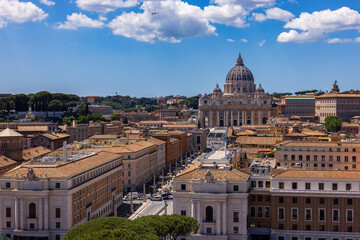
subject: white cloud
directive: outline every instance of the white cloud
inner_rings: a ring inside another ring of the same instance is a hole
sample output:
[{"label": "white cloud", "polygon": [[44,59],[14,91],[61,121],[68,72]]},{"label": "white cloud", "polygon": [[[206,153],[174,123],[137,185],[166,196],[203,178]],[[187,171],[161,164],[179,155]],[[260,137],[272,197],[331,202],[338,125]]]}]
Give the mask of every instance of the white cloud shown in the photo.
[{"label": "white cloud", "polygon": [[278,20],[282,21],[287,22],[291,19],[295,17],[291,12],[275,7],[273,8],[272,8],[265,10],[265,14],[263,13],[254,13],[252,14],[255,21],[257,21],[261,22],[269,19]]},{"label": "white cloud", "polygon": [[195,37],[211,35],[215,35],[215,27],[211,26],[208,21],[203,15],[201,8],[178,0],[166,0],[162,1],[149,1],[143,2],[141,8],[144,12],[140,13],[131,12],[129,13],[124,12],[109,23],[108,26],[112,29],[114,34],[124,36],[128,38],[133,38],[139,41],[151,42],[159,41],[174,42],[180,42],[183,38],[190,37]]},{"label": "white cloud", "polygon": [[300,33],[294,30],[290,30],[289,32],[283,32],[278,36],[277,41],[280,42],[298,42],[296,43],[311,42],[316,41],[321,39],[324,37],[322,33],[320,33],[312,31],[304,31]]},{"label": "white cloud", "polygon": [[204,17],[210,21],[214,23],[224,24],[229,26],[233,26],[241,28],[246,26],[246,16],[250,13],[240,5],[235,5],[227,4],[219,6],[211,5],[204,8]]},{"label": "white cloud", "polygon": [[63,23],[59,23],[57,27],[55,28],[62,29],[75,30],[81,27],[94,28],[100,28],[104,26],[104,22],[100,20],[95,20],[90,18],[83,14],[79,13],[74,13],[71,15],[67,15],[67,21],[66,21]]},{"label": "white cloud", "polygon": [[52,6],[55,5],[55,2],[48,0],[40,0],[41,3],[48,6]]},{"label": "white cloud", "polygon": [[358,43],[360,43],[360,37],[358,37],[354,39],[344,38],[333,38],[327,39],[327,42],[330,43],[355,43],[353,42]]},{"label": "white cloud", "polygon": [[301,30],[303,32],[299,32],[294,30],[290,30],[289,32],[285,32],[281,33],[278,37],[278,42],[307,42],[316,41],[325,37],[327,33],[348,30],[355,30],[360,31],[360,13],[347,7],[343,7],[333,11],[329,10],[317,11],[310,14],[305,12],[301,13],[299,17],[292,20],[285,25],[285,28],[289,28]]},{"label": "white cloud", "polygon": [[263,7],[270,7],[274,5],[276,0],[213,0],[210,2],[221,6],[222,5],[240,5],[244,7],[244,8],[253,9]]},{"label": "white cloud", "polygon": [[140,3],[136,0],[76,0],[76,3],[78,7],[84,10],[98,12],[103,12],[105,13],[113,11],[119,8],[123,8],[134,7],[138,5]]},{"label": "white cloud", "polygon": [[234,42],[234,40],[229,38],[225,40],[229,41],[227,42]]},{"label": "white cloud", "polygon": [[261,47],[265,44],[266,40],[264,40],[260,42],[257,44]]},{"label": "white cloud", "polygon": [[331,43],[349,43],[354,41],[353,39],[343,38],[331,38],[326,40],[328,41],[326,42]]},{"label": "white cloud", "polygon": [[8,21],[12,22],[21,23],[27,22],[30,21],[34,22],[36,21],[40,21],[44,19],[49,15],[44,12],[44,11],[32,3],[30,2],[20,2],[17,0],[0,0],[0,28],[1,28],[6,26]]},{"label": "white cloud", "polygon": [[248,41],[249,40],[242,38],[244,39],[240,39],[241,42],[247,43]]}]

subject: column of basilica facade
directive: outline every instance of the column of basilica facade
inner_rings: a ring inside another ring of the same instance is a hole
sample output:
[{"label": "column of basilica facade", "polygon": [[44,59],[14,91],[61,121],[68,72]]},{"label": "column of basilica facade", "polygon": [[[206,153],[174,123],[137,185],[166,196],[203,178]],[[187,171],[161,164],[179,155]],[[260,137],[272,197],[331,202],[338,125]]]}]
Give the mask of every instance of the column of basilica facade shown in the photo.
[{"label": "column of basilica facade", "polygon": [[239,55],[236,65],[228,72],[224,86],[224,93],[217,85],[211,96],[206,94],[199,99],[199,121],[201,127],[221,127],[265,124],[272,115],[273,108],[272,105],[272,97],[266,94],[260,83],[258,89],[256,87],[252,73],[248,68],[244,66],[241,56]]}]

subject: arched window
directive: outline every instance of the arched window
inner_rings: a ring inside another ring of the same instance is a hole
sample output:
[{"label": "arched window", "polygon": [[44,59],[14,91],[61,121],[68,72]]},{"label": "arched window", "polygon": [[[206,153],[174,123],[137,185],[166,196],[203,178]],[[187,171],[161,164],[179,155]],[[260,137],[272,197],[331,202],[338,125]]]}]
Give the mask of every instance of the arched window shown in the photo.
[{"label": "arched window", "polygon": [[29,218],[36,218],[36,207],[35,203],[30,203],[29,206]]},{"label": "arched window", "polygon": [[207,206],[206,209],[206,222],[213,222],[213,208],[211,206]]}]

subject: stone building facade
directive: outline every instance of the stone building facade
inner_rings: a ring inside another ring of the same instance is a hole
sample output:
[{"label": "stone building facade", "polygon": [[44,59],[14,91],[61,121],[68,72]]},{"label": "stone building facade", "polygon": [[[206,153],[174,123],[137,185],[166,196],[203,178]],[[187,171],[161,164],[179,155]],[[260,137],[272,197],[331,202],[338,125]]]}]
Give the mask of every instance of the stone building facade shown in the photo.
[{"label": "stone building facade", "polygon": [[340,93],[339,87],[336,81],[332,86],[331,92],[316,97],[315,104],[315,113],[320,119],[320,123],[324,123],[327,116],[337,116],[343,121],[350,122],[351,118],[355,116],[359,115],[360,109],[360,94],[354,92],[344,93]]},{"label": "stone building facade", "polygon": [[105,217],[116,214],[116,209],[122,204],[123,190],[123,157],[116,154],[105,152],[77,152],[67,153],[65,150],[63,155],[59,156],[48,155],[39,159],[35,159],[2,175],[0,179],[0,233],[14,240],[32,239],[41,240],[60,240],[70,228],[95,218]]},{"label": "stone building facade", "polygon": [[228,72],[224,86],[224,93],[217,85],[211,96],[207,95],[206,94],[199,99],[199,120],[201,128],[208,127],[236,126],[249,125],[247,124],[257,125],[266,123],[269,118],[273,115],[272,112],[275,111],[272,105],[272,97],[265,92],[261,85],[261,83],[257,89],[254,82],[254,78],[250,70],[244,66],[243,60],[239,54],[236,65]]}]

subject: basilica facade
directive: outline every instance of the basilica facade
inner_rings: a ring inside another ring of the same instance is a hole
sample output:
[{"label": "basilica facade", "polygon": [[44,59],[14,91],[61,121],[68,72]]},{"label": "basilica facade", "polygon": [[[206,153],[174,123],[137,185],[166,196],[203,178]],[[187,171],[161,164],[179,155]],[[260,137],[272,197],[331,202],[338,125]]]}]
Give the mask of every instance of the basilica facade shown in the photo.
[{"label": "basilica facade", "polygon": [[254,82],[254,78],[251,72],[244,64],[241,55],[239,54],[236,65],[228,72],[224,86],[224,91],[220,90],[218,84],[211,95],[206,94],[199,99],[199,123],[202,128],[209,127],[220,127],[265,124],[272,115],[273,108],[272,105],[272,97],[265,92],[261,85],[261,83],[257,89]]}]

